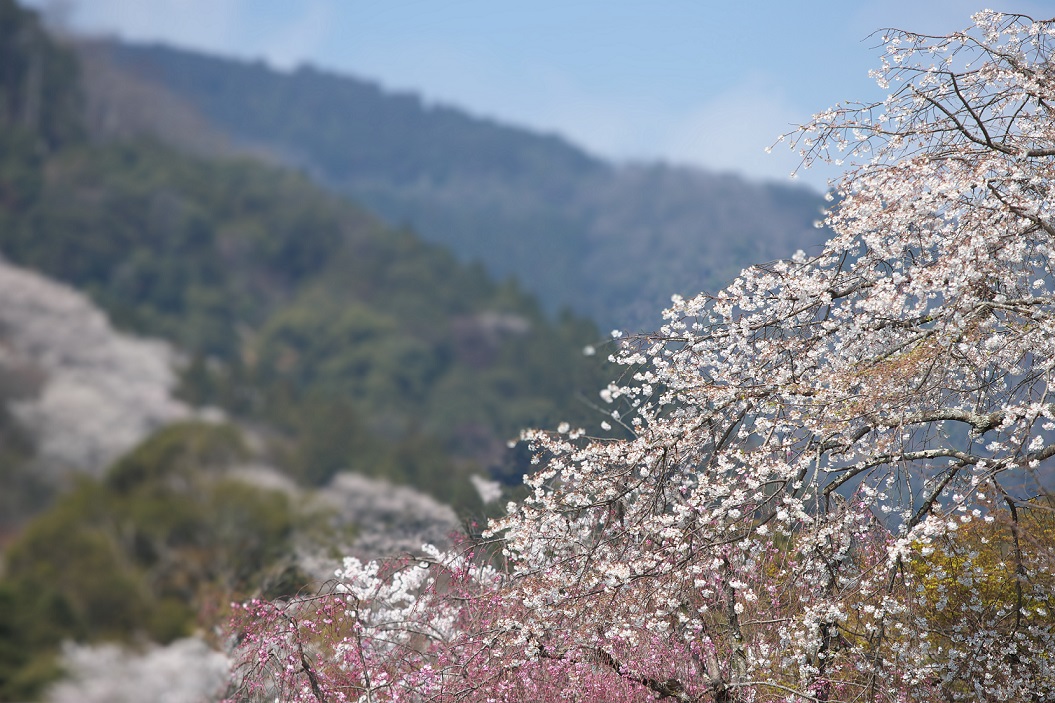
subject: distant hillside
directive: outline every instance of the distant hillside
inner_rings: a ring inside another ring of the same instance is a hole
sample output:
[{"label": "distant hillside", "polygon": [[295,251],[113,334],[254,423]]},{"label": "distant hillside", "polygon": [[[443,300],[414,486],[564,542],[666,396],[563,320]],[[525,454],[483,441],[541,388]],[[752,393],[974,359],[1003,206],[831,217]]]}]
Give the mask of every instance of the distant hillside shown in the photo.
[{"label": "distant hillside", "polygon": [[426,104],[414,94],[389,92],[370,82],[305,67],[286,75],[263,65],[213,57],[167,47],[112,43],[87,46],[98,66],[106,59],[144,81],[154,81],[185,101],[236,144],[267,152],[366,204],[390,221],[407,224],[430,240],[449,245],[462,259],[482,261],[496,276],[514,275],[552,311],[567,306],[608,326],[652,326],[672,293],[688,294],[723,287],[743,266],[786,256],[822,242],[824,235],[813,227],[823,205],[820,195],[806,188],[749,182],[733,176],[659,165],[616,166],[591,156],[560,139],[470,116],[454,108]]},{"label": "distant hillside", "polygon": [[[581,354],[599,335],[592,323],[569,315],[549,319],[531,296],[406,229],[397,229],[291,169],[247,158],[186,101],[158,85],[76,56],[48,37],[34,13],[0,0],[0,701],[36,701],[62,672],[63,643],[122,642],[145,652],[197,633],[214,645],[230,603],[260,594],[268,598],[289,595],[334,573],[334,557],[351,550],[373,556],[442,541],[457,527],[459,516],[489,511],[478,488],[516,482],[528,468],[527,451],[506,447],[522,428],[570,422],[597,430],[604,415],[582,401],[605,383],[598,359]],[[125,695],[115,683],[149,699],[164,674],[97,669],[98,658],[86,667],[95,679],[58,690],[62,700],[111,700]],[[93,650],[112,662],[118,650],[107,648]],[[148,684],[127,677],[152,676]]]},{"label": "distant hillside", "polygon": [[[598,341],[598,331],[582,317],[547,318],[532,298],[514,284],[499,282],[410,231],[388,227],[371,214],[290,169],[239,156],[208,128],[192,105],[153,84],[98,69],[90,58],[73,56],[49,40],[32,15],[8,0],[0,2],[0,256],[86,292],[118,329],[167,339],[187,358],[180,385],[181,399],[195,406],[212,405],[261,427],[273,460],[305,483],[323,484],[337,471],[350,468],[414,486],[462,506],[478,504],[468,474],[489,471],[504,479],[519,479],[524,469],[505,443],[525,427],[592,420],[600,415],[581,400],[605,384],[596,359],[584,359],[580,349]],[[19,419],[36,438],[51,436],[28,420],[51,415],[25,412]],[[150,128],[163,131],[169,146],[149,137]],[[0,416],[0,441],[10,424]]]}]

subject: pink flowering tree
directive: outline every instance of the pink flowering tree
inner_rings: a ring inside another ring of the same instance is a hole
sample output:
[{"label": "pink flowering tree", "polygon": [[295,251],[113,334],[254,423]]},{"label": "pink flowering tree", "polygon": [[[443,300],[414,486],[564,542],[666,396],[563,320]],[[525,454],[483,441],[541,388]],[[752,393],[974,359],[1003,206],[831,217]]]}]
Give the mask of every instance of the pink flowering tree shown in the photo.
[{"label": "pink flowering tree", "polygon": [[937,38],[890,30],[877,80],[892,92],[882,103],[843,105],[820,114],[791,139],[807,162],[847,160],[827,222],[833,237],[816,253],[747,270],[723,292],[674,301],[659,332],[621,341],[613,357],[626,373],[601,393],[627,438],[594,437],[580,428],[526,432],[540,467],[525,480],[531,493],[484,533],[498,548],[489,561],[435,552],[427,562],[385,569],[348,563],[337,588],[314,600],[252,605],[244,655],[257,683],[269,669],[291,700],[607,700],[751,701],[1052,700],[1055,696],[1055,535],[1052,499],[1055,405],[1048,395],[1055,363],[1055,22],[983,11],[967,31]]}]

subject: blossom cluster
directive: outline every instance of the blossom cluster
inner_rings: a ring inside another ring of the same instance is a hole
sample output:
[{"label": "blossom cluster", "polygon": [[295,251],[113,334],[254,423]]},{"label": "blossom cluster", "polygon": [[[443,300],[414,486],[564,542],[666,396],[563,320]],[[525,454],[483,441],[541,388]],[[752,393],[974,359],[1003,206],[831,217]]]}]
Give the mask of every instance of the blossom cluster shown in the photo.
[{"label": "blossom cluster", "polygon": [[524,478],[528,493],[483,533],[496,544],[487,578],[473,579],[466,559],[443,579],[351,564],[362,584],[334,592],[355,634],[341,654],[358,699],[383,680],[386,700],[646,700],[656,696],[681,700],[1042,700],[1055,698],[1055,529],[1052,504],[1055,404],[1048,396],[1055,360],[1055,22],[984,11],[967,31],[936,38],[891,30],[878,80],[893,90],[883,103],[842,105],[818,115],[791,140],[807,160],[849,161],[825,221],[833,236],[818,252],[746,270],[721,293],[674,299],[657,333],[621,339],[612,360],[626,368],[621,380],[600,392],[610,414],[598,435],[567,425],[522,436],[536,451],[540,470]]}]

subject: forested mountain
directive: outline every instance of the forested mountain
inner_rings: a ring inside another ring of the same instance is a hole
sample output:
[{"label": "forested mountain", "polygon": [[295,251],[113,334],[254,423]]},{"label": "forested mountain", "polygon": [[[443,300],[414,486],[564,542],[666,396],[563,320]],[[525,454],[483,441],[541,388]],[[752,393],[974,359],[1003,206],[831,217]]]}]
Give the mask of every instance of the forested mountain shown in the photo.
[{"label": "forested mountain", "polygon": [[[502,464],[500,448],[525,425],[556,423],[564,414],[585,415],[574,398],[601,383],[577,351],[598,337],[590,324],[567,316],[551,323],[516,286],[495,284],[481,269],[459,264],[451,255],[408,232],[388,229],[368,214],[320,190],[303,177],[248,160],[213,162],[143,143],[70,146],[46,157],[34,196],[0,233],[0,251],[13,260],[88,291],[121,327],[175,341],[192,359],[184,378],[184,397],[196,403],[218,404],[234,414],[263,419],[302,441],[290,461],[316,481],[351,462],[371,471],[392,462],[413,464],[413,480],[450,498],[445,456],[456,456],[485,466]],[[415,461],[376,454],[374,438],[414,449]]]},{"label": "forested mountain", "polygon": [[[824,234],[813,228],[824,202],[818,193],[789,185],[751,183],[734,176],[655,164],[617,166],[591,156],[560,139],[472,117],[456,109],[427,103],[414,94],[388,92],[376,84],[308,67],[282,74],[261,63],[248,63],[154,45],[95,43],[81,48],[91,59],[90,71],[105,73],[107,61],[140,81],[158,84],[182,99],[233,142],[297,166],[342,193],[349,194],[393,222],[407,224],[428,239],[450,246],[463,260],[479,260],[496,276],[514,275],[552,311],[566,306],[607,326],[649,327],[671,295],[721,289],[745,265],[782,257],[823,242]],[[111,101],[109,111],[121,113],[120,101]]]},{"label": "forested mountain", "polygon": [[158,48],[54,42],[15,0],[0,0],[0,258],[0,580],[0,701],[33,699],[61,672],[55,667],[61,641],[169,642],[222,621],[225,602],[253,593],[284,594],[303,586],[329,554],[319,543],[376,553],[441,538],[461,514],[486,511],[469,478],[479,475],[515,484],[527,468],[524,455],[505,446],[522,428],[569,421],[597,432],[603,418],[591,400],[608,380],[599,359],[580,352],[600,339],[594,324],[560,308],[597,312],[608,325],[648,319],[669,294],[716,286],[743,263],[804,246],[818,200],[812,193],[660,166],[614,167],[554,137],[534,135],[309,68],[286,76],[265,68]]},{"label": "forested mountain", "polygon": [[[55,658],[64,639],[168,642],[222,622],[227,602],[260,591],[287,593],[305,584],[312,559],[333,554],[316,546],[321,533],[329,549],[394,550],[442,538],[457,522],[451,507],[478,515],[485,509],[469,477],[477,475],[516,482],[527,467],[505,444],[526,426],[572,421],[596,428],[602,416],[582,399],[603,385],[598,360],[580,352],[599,338],[591,322],[568,315],[547,317],[531,296],[406,229],[396,229],[301,174],[228,147],[191,107],[147,82],[114,82],[106,99],[84,88],[84,63],[47,36],[32,13],[0,0],[0,485],[0,700],[28,700],[59,674]],[[107,112],[115,101],[127,106],[156,98],[166,100],[158,111]],[[166,143],[148,136],[161,121]],[[401,525],[405,512],[419,521]],[[132,339],[145,334],[165,342]]]},{"label": "forested mountain", "polygon": [[74,59],[22,26],[4,48],[13,54],[4,67],[18,67],[29,35],[55,57],[41,64],[54,67],[48,83],[36,78],[28,58],[22,71],[9,70],[4,85],[4,139],[24,147],[5,149],[0,181],[0,253],[9,258],[86,291],[125,329],[170,339],[189,356],[182,390],[187,401],[220,405],[236,416],[253,417],[274,428],[291,470],[316,482],[349,465],[411,481],[451,499],[460,489],[448,478],[454,464],[494,470],[504,464],[504,442],[524,427],[589,414],[577,397],[601,381],[578,351],[598,338],[590,323],[567,316],[551,322],[515,284],[497,284],[480,268],[462,264],[444,250],[404,230],[391,229],[361,209],[318,188],[305,176],[249,158],[208,159],[177,149],[88,128]]}]

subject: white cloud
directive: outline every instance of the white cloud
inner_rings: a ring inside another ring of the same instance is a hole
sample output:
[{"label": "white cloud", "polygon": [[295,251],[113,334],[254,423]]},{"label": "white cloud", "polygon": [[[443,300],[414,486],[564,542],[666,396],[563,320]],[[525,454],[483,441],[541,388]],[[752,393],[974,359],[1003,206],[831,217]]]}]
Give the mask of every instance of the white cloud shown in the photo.
[{"label": "white cloud", "polygon": [[[786,181],[801,159],[783,144],[767,155],[765,148],[828,105],[802,106],[789,99],[775,78],[756,76],[729,90],[713,95],[686,109],[673,108],[634,92],[611,94],[598,91],[553,67],[533,67],[518,77],[517,89],[511,92],[507,73],[446,47],[445,52],[429,46],[430,62],[406,58],[407,64],[423,72],[412,77],[409,72],[395,83],[431,85],[434,94],[474,112],[540,130],[556,132],[596,155],[619,160],[666,160],[677,164],[697,166],[710,170],[738,172],[750,178]],[[826,189],[828,179],[838,174],[834,168],[801,169],[797,179],[818,189]]]},{"label": "white cloud", "polygon": [[335,6],[330,0],[307,0],[281,12],[255,4],[249,0],[78,0],[30,0],[30,4],[48,13],[50,9],[76,32],[98,35],[115,35],[131,41],[161,41],[178,46],[215,53],[265,59],[276,67],[291,68],[310,59],[334,26]]},{"label": "white cloud", "polygon": [[[228,50],[237,31],[243,12],[250,11],[245,0],[151,0],[147,3],[140,0],[82,0],[74,3],[68,19],[77,30],[101,34],[117,34],[127,39],[144,41],[163,40],[180,45],[213,51]],[[46,0],[36,4],[47,6]]]},{"label": "white cloud", "polygon": [[[688,113],[672,117],[666,137],[657,147],[664,157],[674,162],[697,165],[716,170],[739,172],[753,178],[787,180],[791,172],[799,167],[801,158],[784,143],[777,143],[770,154],[764,150],[775,143],[779,136],[795,129],[796,125],[809,120],[811,112],[795,105],[765,80],[752,79],[731,90],[718,94]],[[820,189],[826,188],[827,179],[837,174],[831,169],[799,170],[798,179]]]},{"label": "white cloud", "polygon": [[300,13],[296,20],[278,29],[269,32],[253,45],[253,52],[277,67],[287,69],[293,68],[299,64],[311,61],[315,52],[322,43],[333,26],[335,17],[333,5],[325,0],[312,0],[301,5]]}]

